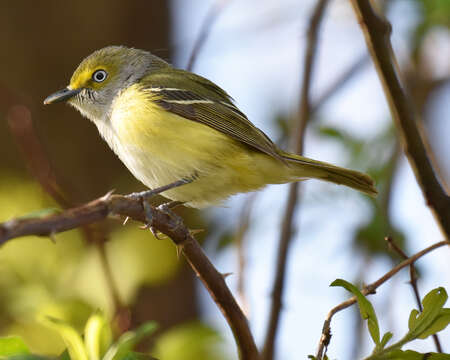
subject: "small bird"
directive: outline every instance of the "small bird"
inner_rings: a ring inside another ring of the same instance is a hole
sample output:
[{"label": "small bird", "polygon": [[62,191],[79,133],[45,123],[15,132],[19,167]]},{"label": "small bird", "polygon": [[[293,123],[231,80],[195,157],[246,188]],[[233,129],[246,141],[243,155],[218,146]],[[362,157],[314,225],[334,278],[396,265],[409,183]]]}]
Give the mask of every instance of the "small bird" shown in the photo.
[{"label": "small bird", "polygon": [[47,97],[44,104],[66,101],[96,125],[102,137],[136,178],[151,189],[158,188],[164,190],[163,195],[172,201],[196,208],[201,208],[217,204],[234,194],[257,190],[268,184],[281,184],[313,178],[347,186],[372,196],[377,194],[373,180],[366,174],[311,159],[281,150],[236,107],[231,97],[220,87],[205,78],[190,72],[174,68],[163,60],[147,51],[121,46],[110,46],[96,51],[83,60],[71,77],[70,83],[66,88]]}]

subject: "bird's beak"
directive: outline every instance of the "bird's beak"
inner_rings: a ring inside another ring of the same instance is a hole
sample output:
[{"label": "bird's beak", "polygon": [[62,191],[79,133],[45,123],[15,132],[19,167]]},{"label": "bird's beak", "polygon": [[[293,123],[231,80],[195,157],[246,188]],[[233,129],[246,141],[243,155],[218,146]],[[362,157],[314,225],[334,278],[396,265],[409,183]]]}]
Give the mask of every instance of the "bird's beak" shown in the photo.
[{"label": "bird's beak", "polygon": [[45,105],[64,101],[69,99],[78,94],[82,89],[83,88],[77,89],[73,89],[65,88],[63,89],[58,91],[48,96],[44,101]]}]

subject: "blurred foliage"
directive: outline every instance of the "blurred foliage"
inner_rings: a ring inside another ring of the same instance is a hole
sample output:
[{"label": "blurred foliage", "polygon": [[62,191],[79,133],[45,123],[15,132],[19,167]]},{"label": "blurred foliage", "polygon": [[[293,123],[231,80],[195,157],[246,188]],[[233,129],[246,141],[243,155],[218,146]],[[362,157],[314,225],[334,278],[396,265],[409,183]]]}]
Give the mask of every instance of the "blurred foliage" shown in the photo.
[{"label": "blurred foliage", "polygon": [[219,252],[227,248],[232,245],[233,245],[235,239],[235,235],[232,231],[227,229],[220,235],[217,242],[216,243],[215,251]]},{"label": "blurred foliage", "polygon": [[421,44],[426,33],[434,27],[441,26],[448,28],[450,28],[450,2],[447,0],[415,0],[421,8],[421,20],[416,28],[415,35],[415,42],[417,45]]},{"label": "blurred foliage", "polygon": [[0,338],[0,358],[8,357],[12,356],[19,355],[29,354],[29,351],[27,347],[23,341],[20,337],[13,337],[12,336],[8,337]]},{"label": "blurred foliage", "polygon": [[[46,238],[28,237],[4,244],[0,252],[0,320],[0,324],[4,327],[1,332],[9,334],[20,334],[29,341],[33,348],[43,351],[49,347],[57,350],[61,348],[61,343],[52,339],[52,332],[42,329],[42,325],[33,320],[39,312],[43,312],[64,318],[78,325],[83,324],[91,309],[82,299],[69,297],[71,290],[67,288],[66,284],[71,281],[75,269],[85,247],[80,238],[77,230],[58,235],[56,245]],[[0,188],[0,196],[5,206],[0,207],[0,220],[4,221],[20,214],[26,214],[38,209],[53,206],[53,202],[44,195],[36,183],[9,175],[1,178],[5,183]]]},{"label": "blurred foliage", "polygon": [[[106,317],[100,312],[95,312],[88,319],[84,329],[84,337],[80,336],[79,332],[67,322],[56,318],[45,316],[41,320],[46,326],[55,330],[61,337],[66,347],[59,358],[66,360],[105,360],[142,359],[155,360],[151,356],[133,352],[134,347],[144,338],[149,336],[155,332],[157,326],[153,321],[142,325],[134,331],[130,331],[123,334],[113,344],[112,337],[112,329]],[[0,358],[5,357],[12,359],[16,359],[20,355],[22,359],[33,359],[37,357],[30,354],[29,350],[21,338],[17,337],[8,337],[4,338],[0,338]]]},{"label": "blurred foliage", "polygon": [[198,322],[194,322],[177,326],[163,334],[159,337],[154,348],[153,353],[155,357],[166,360],[196,360],[200,359],[211,360],[225,360],[229,358],[226,355],[222,337],[218,332],[203,324]]},{"label": "blurred foliage", "polygon": [[378,198],[361,197],[371,206],[371,217],[369,221],[355,229],[354,241],[355,247],[367,255],[371,256],[375,255],[393,258],[397,256],[391,252],[386,251],[386,245],[384,238],[388,236],[392,237],[400,248],[405,248],[405,236],[402,231],[394,226],[390,218],[390,201],[392,184],[399,156],[397,139],[392,124],[370,139],[360,139],[342,129],[317,125],[314,130],[320,135],[335,141],[342,145],[348,155],[348,167],[353,168],[366,168],[368,172],[376,182],[379,193]]},{"label": "blurred foliage", "polygon": [[[2,332],[9,334],[19,334],[25,337],[32,349],[41,352],[45,350],[54,353],[60,350],[61,344],[53,340],[48,331],[42,330],[42,326],[34,320],[37,316],[47,315],[65,320],[79,329],[93,308],[103,308],[111,317],[113,310],[109,292],[97,247],[84,243],[80,231],[75,230],[55,235],[56,244],[47,238],[29,237],[9,242],[2,247],[0,253],[0,318],[5,319],[8,325]],[[166,281],[175,275],[180,263],[174,246],[170,241],[156,240],[149,231],[143,231],[135,224],[130,223],[126,227],[121,227],[111,233],[110,240],[106,245],[106,251],[112,266],[112,274],[123,304],[132,304],[139,288],[147,284],[158,284]],[[2,181],[8,182],[9,186],[0,186],[0,196],[5,206],[1,207],[0,221],[41,208],[55,205],[40,190],[39,186],[35,183],[5,176]]]},{"label": "blurred foliage", "polygon": [[[107,319],[102,313],[97,311],[89,317],[84,328],[83,335],[69,323],[60,319],[46,316],[41,318],[41,322],[46,326],[55,330],[64,342],[65,350],[61,352],[60,360],[151,360],[156,358],[147,353],[138,353],[134,352],[135,347],[146,337],[153,336],[157,328],[156,323],[152,322],[145,323],[134,330],[124,333],[114,342],[112,336],[112,329]],[[199,360],[228,360],[221,336],[214,330],[199,322],[193,322],[175,327],[157,337],[154,349],[149,353],[154,353],[159,359],[170,360]],[[35,359],[37,355],[31,354],[29,349],[21,338],[16,336],[0,338],[0,358],[16,359],[30,360]]]},{"label": "blurred foliage", "polygon": [[[180,264],[175,247],[170,241],[158,240],[153,237],[150,232],[140,229],[137,224],[131,224],[112,232],[110,236],[110,240],[106,245],[106,253],[111,264],[111,271],[121,299],[124,304],[131,304],[139,288],[145,284],[158,284],[166,281],[174,276]],[[94,247],[90,247],[80,261],[77,277],[72,284],[82,296],[104,309],[110,309],[111,305],[108,293],[106,280],[100,264],[99,251]]]}]

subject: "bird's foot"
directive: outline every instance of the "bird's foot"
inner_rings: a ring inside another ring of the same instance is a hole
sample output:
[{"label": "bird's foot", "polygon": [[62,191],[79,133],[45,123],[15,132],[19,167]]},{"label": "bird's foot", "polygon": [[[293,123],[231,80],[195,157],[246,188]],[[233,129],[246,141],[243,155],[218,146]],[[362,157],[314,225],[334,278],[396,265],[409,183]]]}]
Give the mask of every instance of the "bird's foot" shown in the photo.
[{"label": "bird's foot", "polygon": [[[173,212],[174,211],[170,210],[184,203],[177,201],[169,201],[171,202],[164,203],[160,205],[155,209],[157,209],[165,214],[170,217],[172,225],[171,226],[174,231],[179,227],[184,225],[182,218]],[[145,216],[146,223],[143,228],[146,229],[148,228],[157,239],[161,240],[160,233],[153,225],[153,220],[154,216],[153,216],[155,208],[154,208],[143,198],[143,204]]]},{"label": "bird's foot", "polygon": [[172,209],[183,204],[183,202],[177,201],[169,201],[171,202],[164,203],[158,206],[157,209],[161,211],[165,214],[170,217],[172,224],[172,229],[175,230],[181,226],[185,226],[184,225],[182,218],[178,215],[173,212]]},{"label": "bird's foot", "polygon": [[[149,228],[152,232],[156,238],[159,238],[157,232],[152,225],[153,219],[153,209],[148,202],[149,199],[156,195],[168,190],[187,184],[194,180],[190,178],[184,178],[174,182],[157,188],[145,191],[132,193],[127,196],[128,198],[141,201],[145,212],[146,224],[144,228]],[[163,211],[167,213],[171,218],[178,219],[182,222],[180,218],[171,212],[170,209],[179,205],[183,202],[173,201],[159,206],[158,205],[158,209]]]},{"label": "bird's foot", "polygon": [[155,238],[160,239],[160,238],[157,231],[153,226],[153,213],[154,209],[144,198],[140,198],[142,199],[142,203],[144,210],[145,220],[145,224],[140,228],[144,229],[148,229],[151,231]]},{"label": "bird's foot", "polygon": [[[173,212],[172,209],[173,209],[178,206],[183,204],[183,202],[176,201],[172,201],[160,205],[156,208],[161,211],[165,214],[170,217],[171,221],[171,226],[173,231],[176,231],[179,227],[183,227],[184,223],[181,217]],[[177,258],[179,259],[182,252],[182,245],[180,244],[176,244],[176,250]]]}]

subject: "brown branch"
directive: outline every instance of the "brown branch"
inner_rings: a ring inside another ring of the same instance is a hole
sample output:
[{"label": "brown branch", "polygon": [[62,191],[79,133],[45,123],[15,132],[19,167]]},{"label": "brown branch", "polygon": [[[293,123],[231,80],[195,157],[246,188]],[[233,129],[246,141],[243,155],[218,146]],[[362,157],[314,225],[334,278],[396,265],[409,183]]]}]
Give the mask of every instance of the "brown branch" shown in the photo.
[{"label": "brown branch", "polygon": [[[415,268],[414,263],[409,264],[410,283],[413,290],[418,308],[421,313],[423,310],[420,293],[419,292],[417,282],[417,274]],[[396,252],[402,258],[406,260],[408,257],[404,251],[393,241],[392,237],[386,237],[385,240],[387,241],[389,248]],[[437,352],[442,353],[442,348],[437,333],[432,335],[437,351]]]},{"label": "brown branch", "polygon": [[222,12],[225,7],[229,2],[229,0],[216,0],[216,2],[211,6],[201,27],[200,32],[196,40],[187,65],[186,70],[191,71],[193,68],[199,54],[211,31],[212,26]]},{"label": "brown branch", "polygon": [[[445,245],[450,246],[450,241],[446,240],[434,244],[422,250],[400,263],[374,282],[364,287],[361,291],[363,295],[375,294],[377,288],[391,278],[406,266],[409,266],[423,256],[436,249]],[[333,316],[340,311],[351,306],[357,302],[355,295],[330,310],[325,319],[319,344],[316,356],[317,360],[321,360],[323,357],[323,352],[325,348],[329,343],[331,336],[330,324]]]},{"label": "brown branch", "polygon": [[425,143],[420,134],[412,104],[408,101],[399,79],[395,66],[396,62],[389,38],[391,30],[390,24],[383,18],[374,12],[368,0],[352,0],[352,4],[358,20],[364,34],[368,48],[384,90],[392,116],[396,125],[407,157],[427,203],[434,215],[446,239],[450,239],[450,198],[441,185],[436,175],[429,157]]},{"label": "brown branch", "polygon": [[[167,213],[151,208],[153,224],[154,228],[170,237],[184,255],[207,289],[226,319],[234,335],[238,348],[241,360],[258,360],[258,353],[246,319],[226,284],[222,275],[214,267],[186,226],[180,223],[180,219],[171,217]],[[138,221],[145,222],[145,217],[141,201],[118,195],[108,195],[81,206],[63,211],[59,214],[40,218],[13,219],[0,225],[0,245],[11,239],[28,235],[50,236],[54,234],[90,224],[115,215],[126,216]]]},{"label": "brown branch", "polygon": [[[268,327],[263,347],[262,356],[262,360],[271,360],[274,356],[275,340],[279,324],[280,314],[282,307],[282,296],[284,288],[288,250],[292,240],[294,214],[297,206],[298,192],[299,187],[298,183],[292,183],[289,188],[288,198],[281,230],[277,258],[276,271],[272,291],[272,301],[269,318]],[[305,53],[299,112],[295,123],[293,135],[291,138],[291,146],[296,153],[303,154],[304,133],[311,113],[310,94],[311,81],[314,68],[315,58],[318,41],[318,35],[321,22],[328,0],[319,0],[313,11],[309,21],[307,36],[307,48]]]}]

